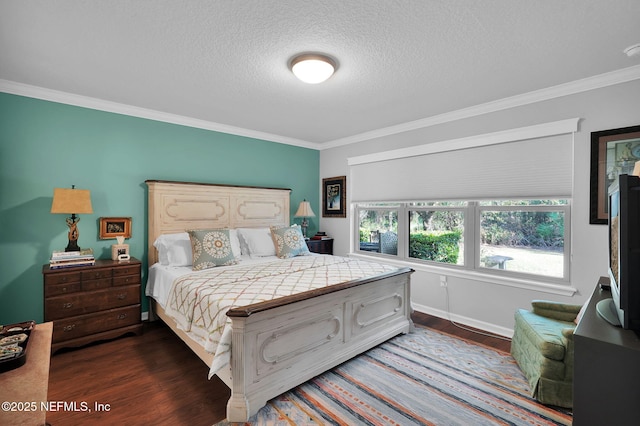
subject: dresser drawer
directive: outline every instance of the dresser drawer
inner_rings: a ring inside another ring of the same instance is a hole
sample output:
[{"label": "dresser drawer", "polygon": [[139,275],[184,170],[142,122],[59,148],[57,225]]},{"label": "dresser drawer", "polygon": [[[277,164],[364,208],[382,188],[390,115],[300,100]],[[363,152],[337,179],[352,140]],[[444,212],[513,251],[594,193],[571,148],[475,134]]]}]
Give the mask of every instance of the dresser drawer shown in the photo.
[{"label": "dresser drawer", "polygon": [[107,278],[112,278],[112,269],[108,268],[103,268],[101,269],[95,269],[83,271],[81,273],[81,277],[83,281],[88,280],[95,280]]},{"label": "dresser drawer", "polygon": [[140,284],[141,282],[140,274],[135,274],[137,275],[115,276],[114,275],[113,282],[113,286],[120,286],[127,285]]},{"label": "dresser drawer", "polygon": [[44,276],[44,281],[45,287],[49,285],[64,284],[72,283],[81,281],[81,272],[69,272],[67,273],[62,273],[48,274]]},{"label": "dresser drawer", "polygon": [[81,287],[81,283],[79,282],[66,283],[50,284],[45,284],[44,289],[44,293],[45,297],[49,297],[53,296],[66,294],[80,291]]},{"label": "dresser drawer", "polygon": [[92,334],[136,324],[140,322],[140,305],[136,305],[123,308],[113,309],[96,313],[78,316],[71,318],[55,320],[52,341],[54,343],[60,342]]},{"label": "dresser drawer", "polygon": [[95,312],[102,310],[125,306],[140,303],[140,285],[132,285],[130,286],[123,286],[101,290],[96,290],[89,293],[77,293],[52,297],[45,300],[45,311],[47,320],[54,320],[67,317]]},{"label": "dresser drawer", "polygon": [[115,277],[127,275],[136,275],[140,276],[140,265],[138,264],[139,265],[121,266],[113,269],[113,276]]},{"label": "dresser drawer", "polygon": [[98,279],[90,280],[83,280],[81,286],[83,291],[87,291],[99,289],[103,289],[108,288],[112,286],[112,278],[107,278]]}]

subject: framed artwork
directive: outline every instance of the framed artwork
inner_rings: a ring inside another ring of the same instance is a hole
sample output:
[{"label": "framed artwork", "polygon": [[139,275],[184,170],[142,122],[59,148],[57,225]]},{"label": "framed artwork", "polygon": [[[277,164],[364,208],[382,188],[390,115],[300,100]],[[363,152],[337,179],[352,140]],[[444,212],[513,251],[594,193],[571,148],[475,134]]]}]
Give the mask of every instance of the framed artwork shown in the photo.
[{"label": "framed artwork", "polygon": [[635,126],[595,132],[591,133],[590,195],[590,224],[608,224],[608,187],[615,182],[620,174],[632,174],[636,162],[640,160],[640,126]]},{"label": "framed artwork", "polygon": [[100,217],[99,238],[102,239],[113,239],[117,237],[131,238],[131,217]]},{"label": "framed artwork", "polygon": [[322,213],[322,217],[335,217],[346,218],[346,176],[338,176],[340,177],[323,178],[323,185],[322,192],[323,196]]}]

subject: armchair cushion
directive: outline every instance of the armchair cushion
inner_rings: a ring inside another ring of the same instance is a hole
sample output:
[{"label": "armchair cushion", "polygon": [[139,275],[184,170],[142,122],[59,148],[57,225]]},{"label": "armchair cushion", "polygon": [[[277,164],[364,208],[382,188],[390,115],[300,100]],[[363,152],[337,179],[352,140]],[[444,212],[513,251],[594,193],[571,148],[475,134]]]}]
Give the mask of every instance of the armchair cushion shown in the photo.
[{"label": "armchair cushion", "polygon": [[579,312],[582,307],[581,305],[565,304],[566,303],[538,300],[534,300],[532,303],[533,312],[537,314],[545,317],[562,321],[574,321]]},{"label": "armchair cushion", "polygon": [[[516,325],[520,330],[539,351],[541,355],[547,358],[560,361],[564,359],[567,340],[566,333],[572,337],[573,332],[575,328],[575,324],[567,321],[560,321],[538,315],[531,311],[521,309],[517,311]],[[568,331],[564,332],[565,328]]]}]

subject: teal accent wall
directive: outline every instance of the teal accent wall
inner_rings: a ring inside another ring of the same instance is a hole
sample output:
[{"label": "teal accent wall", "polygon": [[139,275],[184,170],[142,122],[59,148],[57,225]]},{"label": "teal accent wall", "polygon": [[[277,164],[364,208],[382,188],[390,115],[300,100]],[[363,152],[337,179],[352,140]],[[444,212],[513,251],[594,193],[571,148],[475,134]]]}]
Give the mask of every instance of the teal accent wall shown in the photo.
[{"label": "teal accent wall", "polygon": [[[319,151],[310,149],[67,105],[8,94],[0,93],[0,306],[0,324],[29,320],[43,321],[43,288],[41,271],[53,250],[62,249],[67,245],[67,228],[64,215],[50,213],[54,187],[72,187],[90,190],[94,214],[80,215],[78,244],[83,248],[92,248],[97,257],[110,258],[110,247],[116,240],[99,240],[98,235],[99,217],[132,217],[132,238],[126,241],[130,246],[131,255],[143,260],[143,283],[146,283],[147,253],[147,191],[145,180],[167,180],[291,188],[291,218],[294,223],[293,215],[300,201],[310,199],[314,212],[320,212]],[[310,219],[309,234],[317,231],[319,217]],[[147,300],[143,297],[143,312],[148,309]]]}]

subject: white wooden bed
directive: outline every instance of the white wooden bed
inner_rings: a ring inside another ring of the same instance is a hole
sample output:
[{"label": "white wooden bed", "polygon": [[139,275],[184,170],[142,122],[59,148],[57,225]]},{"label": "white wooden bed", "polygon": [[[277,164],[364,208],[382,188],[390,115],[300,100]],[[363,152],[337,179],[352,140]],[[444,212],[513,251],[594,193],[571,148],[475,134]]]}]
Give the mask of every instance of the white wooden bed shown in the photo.
[{"label": "white wooden bed", "polygon": [[[234,422],[246,421],[272,398],[353,357],[401,333],[408,333],[412,327],[410,316],[410,281],[411,269],[405,268],[371,278],[361,279],[303,293],[232,309],[227,312],[232,321],[231,361],[230,370],[216,373],[232,391],[227,406],[227,420]],[[188,229],[262,227],[273,225],[288,225],[290,220],[290,190],[148,180],[148,261],[150,266],[159,260],[153,243],[159,235],[181,232]],[[209,367],[214,357],[176,326],[175,321],[165,313],[161,306],[150,297],[151,313],[160,317]]]}]

